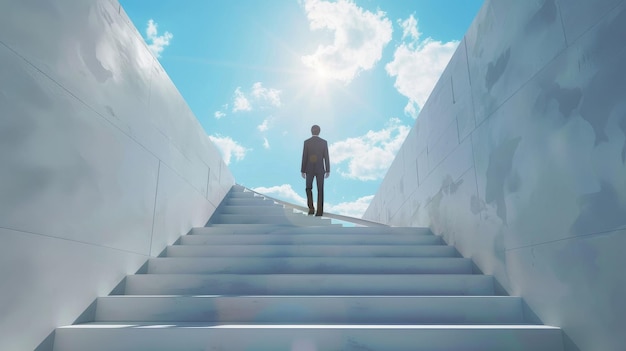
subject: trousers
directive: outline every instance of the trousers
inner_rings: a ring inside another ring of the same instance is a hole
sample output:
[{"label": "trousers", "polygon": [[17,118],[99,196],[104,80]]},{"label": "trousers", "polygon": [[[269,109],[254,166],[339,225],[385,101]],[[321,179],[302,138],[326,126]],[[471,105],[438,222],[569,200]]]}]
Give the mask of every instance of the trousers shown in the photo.
[{"label": "trousers", "polygon": [[324,194],[324,172],[319,173],[306,173],[306,185],[307,205],[310,211],[315,211],[313,204],[313,196],[312,192],[313,184],[313,180],[315,177],[317,189],[317,210],[316,215],[321,216],[323,212]]}]

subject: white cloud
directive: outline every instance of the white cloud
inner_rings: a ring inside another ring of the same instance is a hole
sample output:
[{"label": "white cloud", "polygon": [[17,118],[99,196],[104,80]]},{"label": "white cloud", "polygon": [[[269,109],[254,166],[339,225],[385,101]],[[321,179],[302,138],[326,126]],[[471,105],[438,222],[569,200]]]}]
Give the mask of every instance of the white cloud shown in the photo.
[{"label": "white cloud", "polygon": [[262,132],[267,131],[269,128],[268,123],[269,125],[269,119],[265,119],[261,124],[257,126],[257,129]]},{"label": "white cloud", "polygon": [[240,87],[237,87],[234,94],[233,108],[233,112],[244,111],[251,111],[256,108],[280,107],[282,103],[280,99],[281,91],[277,89],[263,87],[262,82],[255,82],[252,86],[248,94],[244,93]]},{"label": "white cloud", "polygon": [[406,39],[406,37],[409,37],[414,40],[418,40],[421,35],[421,34],[418,30],[417,23],[417,19],[412,15],[407,19],[405,20],[400,22],[400,24],[403,30],[403,33],[402,40]]},{"label": "white cloud", "polygon": [[334,32],[334,40],[332,44],[318,46],[316,52],[301,58],[304,64],[319,72],[323,72],[325,76],[339,80],[347,84],[353,80],[361,71],[372,69],[381,58],[383,49],[391,40],[393,30],[391,21],[385,17],[385,13],[381,11],[374,13],[367,11],[359,7],[351,0],[339,0],[335,2],[331,2],[320,0],[304,0],[304,7],[312,30],[327,29]]},{"label": "white cloud", "polygon": [[240,87],[237,87],[234,93],[233,110],[232,109],[233,112],[244,111],[251,111],[252,107],[250,102],[243,92],[242,92]]},{"label": "white cloud", "polygon": [[280,97],[281,91],[276,89],[263,87],[261,82],[257,82],[253,84],[251,95],[259,101],[263,103],[268,102],[271,106],[280,107],[281,103]]},{"label": "white cloud", "polygon": [[153,21],[153,19],[149,19],[146,33],[148,41],[148,47],[151,51],[156,57],[160,57],[165,47],[169,46],[170,42],[173,37],[171,33],[166,31],[163,35],[159,36],[158,33],[158,24]]},{"label": "white cloud", "polygon": [[229,165],[233,155],[237,161],[244,159],[245,155],[249,150],[244,147],[229,137],[222,137],[218,135],[216,136],[209,136],[210,140],[216,145],[221,152],[225,163]]},{"label": "white cloud", "polygon": [[361,218],[367,209],[371,201],[374,197],[374,195],[368,195],[370,196],[359,197],[356,201],[350,202],[343,202],[336,205],[329,205],[324,208],[328,210],[328,212],[342,215],[352,217]]},{"label": "white cloud", "polygon": [[223,106],[222,104],[222,109],[218,111],[215,112],[214,115],[216,119],[220,119],[226,116],[226,114],[224,111],[228,110],[229,105],[228,104],[224,104]]},{"label": "white cloud", "polygon": [[[252,189],[255,191],[262,194],[284,201],[292,203],[298,205],[306,207],[306,198],[302,196],[293,190],[292,186],[288,184],[284,184],[279,186],[265,187],[259,187]],[[304,195],[304,184],[302,192]]]},{"label": "white cloud", "polygon": [[400,119],[392,118],[387,127],[379,131],[370,131],[362,136],[348,139],[334,143],[329,146],[329,151],[331,163],[336,164],[342,164],[347,162],[348,171],[339,171],[342,176],[352,179],[365,180],[370,180],[381,179],[385,174],[399,149],[410,131],[410,127],[406,125],[401,125]]},{"label": "white cloud", "polygon": [[266,149],[270,149],[270,147],[269,142],[267,138],[264,138],[263,148],[264,147]]},{"label": "white cloud", "polygon": [[421,41],[419,39],[421,35],[418,30],[417,20],[411,15],[408,19],[400,22],[403,32],[403,40],[408,37],[412,41],[404,42],[395,49],[393,61],[386,65],[386,70],[389,75],[396,78],[394,85],[398,91],[409,99],[404,111],[415,119],[423,106],[459,44],[458,40],[445,43],[428,38]]}]

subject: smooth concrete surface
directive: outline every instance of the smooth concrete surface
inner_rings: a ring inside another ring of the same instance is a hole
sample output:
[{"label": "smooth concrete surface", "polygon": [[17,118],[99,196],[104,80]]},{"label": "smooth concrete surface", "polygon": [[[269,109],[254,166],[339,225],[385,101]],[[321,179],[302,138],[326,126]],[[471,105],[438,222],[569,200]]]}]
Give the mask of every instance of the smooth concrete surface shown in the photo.
[{"label": "smooth concrete surface", "polygon": [[243,325],[207,325],[203,323],[152,324],[134,323],[94,323],[86,325],[68,326],[57,330],[58,351],[82,351],[88,349],[92,351],[134,351],[138,350],[167,351],[225,350],[234,351],[317,350],[342,351],[382,350],[389,351],[446,351],[453,350],[476,351],[563,351],[561,330],[553,327],[528,325],[522,326],[473,326],[459,325],[455,326],[391,325],[376,326],[358,325],[269,325],[265,324]]},{"label": "smooth concrete surface", "polygon": [[187,322],[231,323],[314,324],[422,324],[438,325],[451,324],[515,324],[520,325],[525,323],[521,307],[522,303],[520,297],[500,296],[402,296],[391,298],[384,296],[162,296],[129,296],[110,296],[98,298],[95,322],[166,322],[170,321]]},{"label": "smooth concrete surface", "polygon": [[158,255],[164,248],[193,227],[204,225],[234,182],[229,170],[163,69],[147,48],[141,36],[115,0],[87,0],[30,1],[0,0],[0,173],[0,282],[0,350],[33,350],[58,326],[71,324],[96,298],[111,291],[126,275],[135,271],[150,257]]},{"label": "smooth concrete surface", "polygon": [[319,257],[167,257],[153,258],[148,261],[147,273],[162,274],[184,273],[203,274],[228,273],[232,274],[273,273],[287,273],[292,274],[319,273],[352,274],[368,272],[378,274],[394,273],[409,274],[469,274],[473,272],[472,261],[466,258],[450,257],[342,257],[324,257],[321,263]]},{"label": "smooth concrete surface", "polygon": [[464,274],[432,274],[420,275],[398,274],[361,274],[137,274],[126,277],[125,295],[299,295],[377,295],[394,296],[417,295],[442,295],[446,296],[469,295],[494,295],[493,276]]},{"label": "smooth concrete surface", "polygon": [[318,257],[331,256],[340,254],[344,257],[432,257],[436,256],[455,257],[459,254],[453,247],[445,245],[420,245],[416,247],[392,245],[326,245],[303,245],[299,246],[287,245],[222,245],[218,246],[206,245],[176,245],[168,246],[166,252],[168,256],[175,257],[201,256],[208,257],[221,257],[233,255],[245,257],[292,257],[299,256]]},{"label": "smooth concrete surface", "polygon": [[262,243],[275,245],[286,244],[298,244],[339,245],[374,245],[378,244],[383,245],[427,244],[438,244],[442,243],[441,238],[433,235],[406,235],[396,234],[391,238],[385,234],[371,234],[365,235],[342,233],[340,237],[336,234],[304,234],[296,232],[288,235],[282,234],[268,234],[265,238],[254,234],[235,234],[221,235],[216,233],[207,235],[189,235],[181,237],[180,244],[186,245],[189,244],[201,245],[212,244],[258,244]]},{"label": "smooth concrete surface", "polygon": [[363,218],[399,226],[426,226],[456,247],[463,256],[471,258],[484,273],[493,275],[508,293],[521,296],[543,322],[563,328],[567,351],[622,350],[626,341],[626,302],[618,296],[626,296],[623,250],[626,238],[626,44],[626,2],[614,0],[538,0],[534,1],[486,0],[425,105]]}]

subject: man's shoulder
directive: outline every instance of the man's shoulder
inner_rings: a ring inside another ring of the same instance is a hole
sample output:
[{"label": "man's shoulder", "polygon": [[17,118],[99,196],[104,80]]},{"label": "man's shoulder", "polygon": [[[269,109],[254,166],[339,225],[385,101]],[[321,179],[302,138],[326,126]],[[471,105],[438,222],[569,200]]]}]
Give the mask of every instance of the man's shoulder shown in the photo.
[{"label": "man's shoulder", "polygon": [[303,142],[306,144],[317,145],[327,145],[327,141],[317,136],[313,136]]}]

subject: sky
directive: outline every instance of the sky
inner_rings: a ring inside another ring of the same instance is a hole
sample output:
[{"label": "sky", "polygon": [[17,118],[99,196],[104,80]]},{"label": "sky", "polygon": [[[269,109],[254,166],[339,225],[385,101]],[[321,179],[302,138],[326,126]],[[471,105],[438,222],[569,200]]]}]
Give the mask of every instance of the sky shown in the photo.
[{"label": "sky", "polygon": [[481,0],[186,0],[119,0],[122,6],[205,130],[222,154],[237,183],[280,200],[306,206],[305,183],[299,174],[304,140],[311,136],[310,128],[314,123],[321,127],[320,136],[328,141],[331,167],[330,177],[325,181],[325,211],[359,218],[364,213],[434,86],[481,6]]}]

